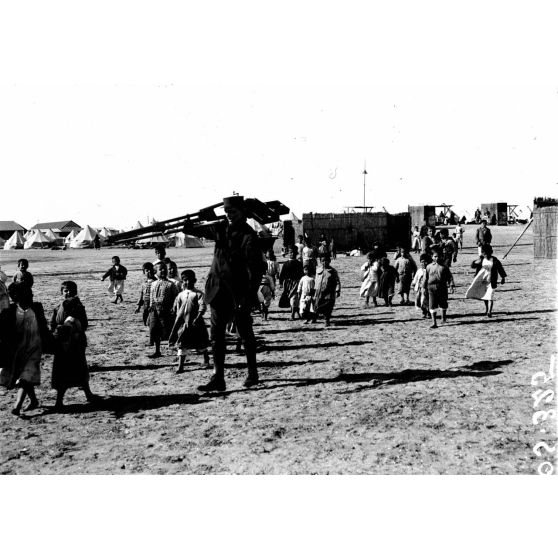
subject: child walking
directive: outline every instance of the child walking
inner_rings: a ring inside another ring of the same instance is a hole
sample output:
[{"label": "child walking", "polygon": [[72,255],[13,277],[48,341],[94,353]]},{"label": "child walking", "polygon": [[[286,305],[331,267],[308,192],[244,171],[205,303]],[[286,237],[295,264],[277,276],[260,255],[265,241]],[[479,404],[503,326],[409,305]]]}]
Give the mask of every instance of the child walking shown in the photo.
[{"label": "child walking", "polygon": [[437,328],[437,312],[440,308],[442,312],[442,321],[444,324],[447,320],[448,296],[448,286],[453,294],[454,288],[453,277],[449,268],[440,263],[442,256],[441,249],[437,248],[432,250],[432,256],[433,262],[426,267],[424,282],[426,288],[428,292],[428,302],[433,322],[430,328]]},{"label": "child walking", "polygon": [[109,276],[110,280],[109,292],[115,296],[115,299],[111,302],[117,304],[119,300],[123,302],[124,283],[127,275],[127,268],[120,264],[120,259],[117,255],[112,258],[112,265],[103,276],[101,280],[103,281]]},{"label": "child walking", "polygon": [[35,393],[35,386],[40,384],[41,368],[40,368],[42,352],[51,352],[53,340],[46,321],[42,304],[33,301],[33,292],[27,283],[21,282],[9,284],[8,293],[13,303],[0,313],[0,385],[10,389],[17,388],[16,400],[12,411],[13,415],[20,415],[25,398],[29,397],[29,402],[23,411],[30,411],[39,407],[39,402]]},{"label": "child walking", "polygon": [[258,299],[260,306],[261,315],[263,320],[268,320],[269,309],[271,302],[275,295],[275,282],[271,276],[267,273],[262,276],[262,277],[258,291]]},{"label": "child walking", "polygon": [[28,271],[29,263],[27,259],[23,258],[18,260],[18,270],[13,277],[13,283],[25,283],[31,288],[33,287],[34,281],[33,275]]},{"label": "child walking", "polygon": [[298,294],[298,284],[303,274],[303,265],[300,261],[296,259],[297,255],[296,247],[292,247],[288,254],[289,259],[283,264],[279,276],[279,282],[283,289],[282,295],[279,300],[279,308],[291,308],[291,319],[293,320],[300,316]]},{"label": "child walking", "polygon": [[378,296],[384,299],[385,303],[385,306],[392,306],[392,299],[394,295],[395,282],[399,282],[399,275],[395,268],[391,265],[388,258],[384,257],[381,261],[381,272],[378,283]]},{"label": "child walking", "polygon": [[420,266],[415,275],[411,284],[415,291],[415,308],[422,310],[422,318],[431,317],[428,307],[428,294],[424,282],[427,265],[431,263],[431,257],[427,254],[422,254],[420,257]]},{"label": "child walking", "polygon": [[374,306],[377,306],[378,286],[380,267],[376,252],[372,251],[367,254],[367,262],[361,266],[361,271],[363,271],[363,278],[360,290],[360,297],[365,297],[365,306],[368,307],[370,298],[372,299]]},{"label": "child walking", "polygon": [[302,318],[305,319],[305,324],[311,323],[309,321],[315,322],[313,298],[315,293],[315,279],[310,274],[310,266],[308,265],[303,267],[304,276],[300,279],[298,287],[298,294],[300,302],[300,309]]},{"label": "child walking", "polygon": [[54,310],[51,322],[51,330],[54,334],[55,342],[54,358],[52,372],[52,388],[57,391],[55,410],[62,411],[64,396],[67,390],[72,387],[82,388],[89,403],[96,403],[100,398],[92,393],[89,384],[89,373],[86,358],[87,339],[85,332],[88,327],[88,321],[85,309],[77,294],[77,284],[73,281],[64,281],[61,285],[61,292],[63,299],[59,306]]},{"label": "child walking", "polygon": [[316,318],[319,314],[324,315],[326,327],[329,327],[332,313],[336,299],[340,296],[341,288],[339,276],[336,270],[330,266],[331,259],[327,252],[321,259],[321,264],[316,271],[315,286],[315,308]]},{"label": "child walking", "polygon": [[203,316],[207,308],[203,292],[195,288],[196,276],[194,270],[185,270],[181,274],[183,289],[178,295],[174,303],[175,322],[169,337],[169,346],[176,344],[179,362],[176,373],[183,373],[186,356],[185,352],[192,349],[203,353],[204,364],[205,368],[211,368],[208,350],[209,338]]},{"label": "child walking", "polygon": [[142,267],[142,272],[145,278],[140,290],[140,295],[135,312],[138,314],[143,306],[143,316],[142,316],[144,325],[147,325],[150,305],[150,294],[152,282],[155,280],[154,267],[151,262],[145,262]]},{"label": "child walking", "polygon": [[471,266],[477,273],[472,283],[466,293],[466,298],[473,299],[483,300],[485,307],[485,313],[488,318],[492,318],[492,313],[494,297],[494,292],[497,287],[498,281],[498,274],[501,278],[501,284],[505,284],[505,279],[507,275],[501,263],[497,258],[493,256],[493,250],[490,245],[486,244],[482,246],[481,257],[473,262]]},{"label": "child walking", "polygon": [[410,303],[409,296],[411,285],[413,277],[417,270],[416,263],[410,255],[408,249],[401,246],[399,254],[400,254],[395,263],[395,269],[398,274],[399,282],[399,294],[401,298],[400,305],[407,305]]},{"label": "child walking", "polygon": [[156,280],[151,284],[149,306],[149,312],[148,319],[150,334],[150,346],[155,345],[155,352],[148,357],[150,358],[157,358],[161,357],[160,346],[161,341],[168,340],[174,321],[173,318],[173,307],[178,292],[175,284],[167,279],[167,265],[163,262],[159,262],[154,266],[156,274]]}]

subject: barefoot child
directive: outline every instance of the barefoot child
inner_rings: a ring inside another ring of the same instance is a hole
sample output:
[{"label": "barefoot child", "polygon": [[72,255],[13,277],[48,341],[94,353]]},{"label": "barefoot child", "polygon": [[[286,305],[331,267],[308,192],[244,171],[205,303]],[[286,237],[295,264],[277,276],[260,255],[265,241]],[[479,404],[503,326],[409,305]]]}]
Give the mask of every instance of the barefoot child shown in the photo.
[{"label": "barefoot child", "polygon": [[395,282],[399,282],[399,275],[395,268],[391,266],[388,258],[384,257],[381,261],[381,275],[379,276],[378,289],[378,296],[384,299],[385,303],[385,306],[392,306],[392,299],[394,295]]},{"label": "barefoot child", "polygon": [[29,263],[27,259],[23,258],[18,260],[18,272],[14,275],[13,280],[14,283],[23,283],[27,284],[32,289],[34,282],[33,275],[28,271]]},{"label": "barefoot child", "polygon": [[505,278],[507,275],[501,263],[497,258],[493,256],[493,250],[490,245],[486,244],[482,246],[481,257],[472,263],[471,267],[475,269],[477,273],[472,283],[466,293],[466,298],[483,300],[485,307],[485,312],[487,317],[492,317],[492,313],[494,296],[494,292],[497,287],[499,274],[501,278],[501,284],[505,284]]},{"label": "barefoot child", "polygon": [[55,340],[55,348],[52,375],[52,386],[57,392],[55,410],[62,410],[65,392],[72,387],[82,388],[89,403],[93,403],[99,398],[91,392],[89,385],[89,373],[85,354],[87,345],[87,340],[85,332],[88,326],[88,321],[85,309],[77,295],[77,284],[72,281],[64,281],[61,285],[61,293],[64,299],[54,311],[51,321],[51,327]]},{"label": "barefoot child", "polygon": [[261,315],[263,320],[268,320],[269,309],[271,302],[275,295],[275,283],[273,279],[270,275],[266,273],[262,277],[258,291],[257,295],[260,306]]},{"label": "barefoot child", "polygon": [[414,277],[412,283],[416,294],[415,297],[415,307],[421,310],[423,318],[431,317],[428,307],[428,298],[427,291],[424,284],[425,274],[427,265],[431,263],[431,257],[427,254],[422,254],[420,257],[420,267]]},{"label": "barefoot child", "polygon": [[140,291],[140,297],[137,303],[137,307],[134,313],[138,313],[143,306],[143,321],[144,325],[148,325],[148,319],[150,303],[150,292],[153,281],[155,280],[154,267],[151,262],[145,262],[142,267],[142,271],[145,279]]},{"label": "barefoot child", "polygon": [[33,301],[33,293],[28,283],[11,283],[8,288],[8,293],[13,303],[0,313],[0,385],[10,389],[17,388],[16,402],[11,412],[15,415],[20,415],[25,397],[29,397],[29,403],[24,410],[28,411],[38,408],[39,402],[35,393],[35,386],[40,384],[40,367],[42,352],[49,352],[53,344],[53,340],[46,321],[42,304]]},{"label": "barefoot child", "polygon": [[310,274],[310,266],[308,265],[303,267],[304,276],[300,279],[298,287],[298,294],[300,302],[300,309],[302,318],[305,319],[305,324],[307,324],[311,321],[315,321],[313,298],[315,291],[315,279]]},{"label": "barefoot child", "polygon": [[367,262],[361,266],[361,271],[363,271],[363,278],[360,290],[360,296],[365,298],[365,306],[368,307],[370,298],[372,299],[374,306],[377,306],[378,285],[379,273],[380,270],[379,263],[376,252],[372,251],[367,254]]},{"label": "barefoot child", "polygon": [[437,248],[432,250],[432,256],[433,262],[426,267],[424,282],[426,288],[428,292],[428,302],[433,322],[430,328],[437,328],[437,310],[441,308],[442,314],[442,322],[447,322],[448,294],[448,286],[453,294],[454,289],[453,277],[449,268],[440,263],[442,256],[441,249]]},{"label": "barefoot child", "polygon": [[127,274],[127,270],[124,266],[120,264],[120,259],[117,255],[112,258],[112,266],[103,276],[101,280],[104,281],[108,276],[110,279],[109,293],[115,295],[115,299],[111,302],[117,304],[119,300],[123,302],[122,294],[124,291],[124,284]]},{"label": "barefoot child", "polygon": [[206,310],[205,297],[203,292],[195,288],[196,276],[194,270],[186,270],[181,273],[183,289],[176,298],[174,304],[175,322],[169,337],[169,346],[176,343],[179,362],[176,373],[184,372],[185,354],[187,350],[192,349],[203,353],[205,367],[210,369],[210,362],[208,352],[209,338],[203,316]]},{"label": "barefoot child", "polygon": [[291,308],[291,320],[296,319],[296,316],[300,317],[298,294],[298,284],[303,274],[303,264],[297,259],[297,254],[296,247],[292,247],[288,255],[288,260],[282,266],[279,277],[279,282],[283,289],[279,302],[279,308]]},{"label": "barefoot child", "polygon": [[175,284],[167,279],[167,265],[163,262],[159,262],[154,266],[156,274],[156,280],[151,284],[149,306],[149,314],[148,319],[150,334],[150,345],[155,345],[155,352],[148,358],[156,358],[161,357],[160,346],[161,341],[168,340],[174,321],[173,310],[174,302],[178,293]]},{"label": "barefoot child", "polygon": [[321,265],[316,269],[315,288],[315,310],[316,316],[322,314],[325,318],[325,323],[326,327],[330,326],[331,315],[335,304],[336,298],[340,297],[341,288],[339,276],[336,270],[330,266],[330,255],[326,252],[321,259]]},{"label": "barefoot child", "polygon": [[401,297],[400,305],[404,305],[409,304],[409,294],[413,277],[417,270],[417,266],[406,247],[400,247],[399,257],[396,260],[394,267],[398,274],[399,280],[399,294]]}]

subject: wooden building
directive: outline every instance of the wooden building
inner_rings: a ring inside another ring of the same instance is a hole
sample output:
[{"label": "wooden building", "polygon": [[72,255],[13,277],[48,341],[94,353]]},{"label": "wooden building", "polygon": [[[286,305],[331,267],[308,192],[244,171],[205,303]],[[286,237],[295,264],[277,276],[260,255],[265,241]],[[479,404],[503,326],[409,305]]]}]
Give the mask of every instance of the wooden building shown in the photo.
[{"label": "wooden building", "polygon": [[410,215],[412,227],[416,226],[421,227],[425,225],[432,227],[436,226],[437,217],[436,212],[436,206],[432,205],[422,205],[418,206],[408,206],[408,211]]},{"label": "wooden building", "polygon": [[[508,210],[506,202],[499,202],[495,203],[489,203],[481,204],[481,215],[484,215],[488,210],[490,213],[490,221],[487,225],[498,225],[503,226],[508,224]],[[495,217],[495,223],[494,220],[494,215]]]},{"label": "wooden building", "polygon": [[533,221],[533,232],[534,254],[534,258],[556,259],[557,255],[558,210],[558,200],[550,198],[537,198],[534,200]]},{"label": "wooden building", "polygon": [[17,231],[23,234],[26,232],[26,229],[17,223],[13,221],[0,221],[0,239],[7,240]]},{"label": "wooden building", "polygon": [[72,230],[76,230],[76,232],[80,232],[83,229],[78,224],[70,220],[65,221],[53,222],[38,223],[30,228],[40,230],[44,232],[48,230],[52,230],[55,233],[64,238],[70,234]]},{"label": "wooden building", "polygon": [[364,251],[370,250],[375,242],[380,243],[384,248],[393,249],[397,243],[410,247],[411,237],[411,218],[408,212],[396,214],[391,214],[383,212],[365,213],[351,213],[306,213],[302,215],[303,229],[304,233],[312,243],[317,243],[322,233],[329,239],[333,238],[338,251],[346,251],[358,248]]}]

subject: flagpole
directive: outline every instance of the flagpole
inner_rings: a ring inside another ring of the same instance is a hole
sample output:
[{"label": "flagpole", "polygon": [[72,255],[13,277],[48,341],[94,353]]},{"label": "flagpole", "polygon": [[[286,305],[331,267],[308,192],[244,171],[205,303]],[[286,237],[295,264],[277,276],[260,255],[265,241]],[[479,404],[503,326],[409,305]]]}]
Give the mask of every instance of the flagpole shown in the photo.
[{"label": "flagpole", "polygon": [[367,213],[366,212],[366,175],[368,174],[366,170],[366,159],[364,162],[364,169],[362,173],[363,175],[363,212]]}]

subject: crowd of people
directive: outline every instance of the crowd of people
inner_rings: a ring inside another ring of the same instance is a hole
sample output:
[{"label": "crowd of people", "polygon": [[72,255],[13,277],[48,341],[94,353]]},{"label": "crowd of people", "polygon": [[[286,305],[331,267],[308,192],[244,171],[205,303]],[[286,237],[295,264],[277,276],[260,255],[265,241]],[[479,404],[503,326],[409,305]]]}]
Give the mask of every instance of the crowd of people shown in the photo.
[{"label": "crowd of people", "polygon": [[[244,202],[242,196],[234,196],[223,200],[227,219],[206,225],[195,232],[215,241],[214,256],[203,291],[198,289],[195,271],[187,268],[178,277],[178,266],[167,256],[164,248],[156,248],[156,261],[143,263],[143,279],[135,312],[142,312],[142,321],[149,329],[149,340],[155,351],[149,357],[155,359],[162,356],[161,343],[167,343],[177,350],[177,373],[183,373],[188,351],[195,351],[203,356],[203,366],[214,371],[208,382],[198,387],[201,392],[226,390],[225,373],[226,333],[236,335],[237,345],[244,345],[248,371],[243,385],[249,388],[259,383],[252,313],[259,309],[263,320],[267,319],[271,303],[280,287],[279,308],[289,309],[291,320],[303,319],[305,324],[316,323],[322,315],[326,326],[330,326],[335,304],[341,293],[341,282],[338,272],[331,264],[336,255],[333,240],[322,235],[315,247],[302,235],[294,245],[285,247],[286,262],[279,266],[272,248],[264,256],[257,234],[247,223]],[[40,406],[34,389],[40,382],[42,353],[54,354],[51,386],[56,392],[55,410],[63,410],[65,392],[72,387],[82,388],[89,402],[98,404],[102,400],[91,392],[86,356],[88,319],[85,308],[78,296],[78,285],[73,281],[64,281],[60,287],[61,301],[53,311],[49,325],[42,305],[33,298],[33,279],[27,259],[20,259],[11,283],[0,269],[0,385],[17,392],[12,412],[16,415]],[[448,292],[455,287],[450,267],[456,261],[463,234],[456,231],[450,238],[448,229],[437,230],[424,226],[412,239],[412,249],[420,254],[418,266],[406,245],[398,246],[392,263],[379,243],[374,245],[362,267],[363,277],[360,296],[377,307],[379,298],[388,306],[392,306],[397,284],[401,305],[411,305],[410,292],[416,293],[414,303],[424,316],[432,319],[432,328],[438,328],[437,314],[440,310],[442,322],[447,320]],[[490,231],[484,222],[475,234],[480,256],[471,264],[477,273],[465,297],[484,300],[487,317],[492,316],[493,296],[499,276],[503,285],[506,275],[502,265],[492,254]],[[128,270],[121,263],[119,257],[113,256],[111,266],[101,278],[110,280],[109,290],[115,304],[123,301]],[[209,306],[210,329],[209,335],[204,318]]]}]

